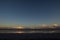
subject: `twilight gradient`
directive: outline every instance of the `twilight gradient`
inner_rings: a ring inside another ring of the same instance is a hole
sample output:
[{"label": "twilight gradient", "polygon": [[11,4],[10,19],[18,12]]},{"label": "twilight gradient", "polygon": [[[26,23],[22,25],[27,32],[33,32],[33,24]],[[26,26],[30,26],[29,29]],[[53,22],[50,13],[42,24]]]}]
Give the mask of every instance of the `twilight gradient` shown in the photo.
[{"label": "twilight gradient", "polygon": [[60,24],[60,0],[0,0],[0,25],[3,26],[11,26],[15,25],[13,26],[18,25],[26,25],[24,26],[28,25],[37,24],[35,25],[42,24],[51,24],[56,23]]}]

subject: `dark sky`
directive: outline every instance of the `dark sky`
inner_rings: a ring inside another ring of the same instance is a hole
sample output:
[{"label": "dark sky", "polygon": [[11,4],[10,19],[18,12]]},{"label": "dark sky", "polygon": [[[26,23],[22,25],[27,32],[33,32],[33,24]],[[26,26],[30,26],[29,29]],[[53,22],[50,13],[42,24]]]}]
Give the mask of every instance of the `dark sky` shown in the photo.
[{"label": "dark sky", "polygon": [[46,24],[59,23],[60,25],[60,0],[0,0],[0,25],[5,25],[3,26],[10,25],[8,26],[15,25],[19,25],[17,24],[22,25],[26,25],[39,24]]}]

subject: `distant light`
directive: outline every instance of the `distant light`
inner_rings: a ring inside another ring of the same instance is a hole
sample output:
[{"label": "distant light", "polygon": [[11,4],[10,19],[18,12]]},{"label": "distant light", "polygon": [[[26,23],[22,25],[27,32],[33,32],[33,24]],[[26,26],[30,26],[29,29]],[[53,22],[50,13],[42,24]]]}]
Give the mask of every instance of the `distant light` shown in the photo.
[{"label": "distant light", "polygon": [[23,29],[25,27],[19,26],[17,27],[13,27],[19,29]]},{"label": "distant light", "polygon": [[22,33],[26,33],[24,32],[16,32],[15,33],[19,34]]},{"label": "distant light", "polygon": [[24,27],[15,27],[21,29]]},{"label": "distant light", "polygon": [[58,24],[53,24],[53,26],[58,26]]},{"label": "distant light", "polygon": [[44,27],[48,26],[46,24],[42,24],[43,28]]}]

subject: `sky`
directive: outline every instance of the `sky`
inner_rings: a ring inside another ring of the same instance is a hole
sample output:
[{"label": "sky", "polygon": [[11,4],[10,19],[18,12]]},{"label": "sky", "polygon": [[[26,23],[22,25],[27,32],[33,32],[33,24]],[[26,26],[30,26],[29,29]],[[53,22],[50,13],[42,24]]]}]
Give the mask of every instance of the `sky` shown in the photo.
[{"label": "sky", "polygon": [[0,0],[0,26],[11,26],[15,25],[13,26],[18,25],[23,25],[27,26],[28,25],[32,25],[45,24],[51,24],[56,23],[60,24],[60,0]]}]

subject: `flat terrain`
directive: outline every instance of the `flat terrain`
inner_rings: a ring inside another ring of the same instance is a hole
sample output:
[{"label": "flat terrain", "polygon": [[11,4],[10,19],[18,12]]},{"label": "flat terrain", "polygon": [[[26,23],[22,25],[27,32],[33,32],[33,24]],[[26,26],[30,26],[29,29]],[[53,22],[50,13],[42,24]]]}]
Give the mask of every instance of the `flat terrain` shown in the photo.
[{"label": "flat terrain", "polygon": [[[25,29],[23,30],[23,29],[18,29],[18,30],[17,29],[0,29],[0,39],[12,39],[13,38],[13,39],[47,39],[48,38],[48,39],[54,38],[54,39],[57,38],[57,39],[60,38],[60,28],[58,30],[57,29],[51,29],[51,30],[50,29]],[[29,33],[31,31],[31,33]],[[41,32],[41,31],[43,31]],[[44,32],[42,33],[42,32]],[[32,31],[33,31],[33,32]],[[50,32],[49,31],[50,31]],[[55,32],[56,31],[56,32]],[[26,33],[25,32],[26,32]],[[49,32],[49,33],[48,33]]]}]

